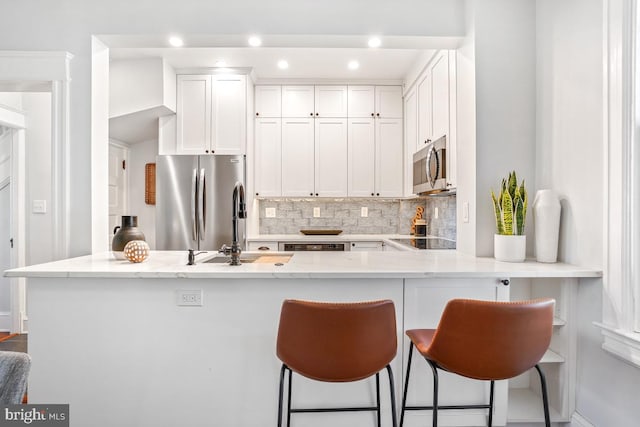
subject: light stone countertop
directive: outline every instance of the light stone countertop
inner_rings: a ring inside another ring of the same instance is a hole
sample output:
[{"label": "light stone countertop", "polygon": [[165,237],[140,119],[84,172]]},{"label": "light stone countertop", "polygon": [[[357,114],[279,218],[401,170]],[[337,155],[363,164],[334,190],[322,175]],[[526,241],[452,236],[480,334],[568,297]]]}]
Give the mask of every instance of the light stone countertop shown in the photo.
[{"label": "light stone countertop", "polygon": [[[228,279],[255,278],[465,278],[506,278],[601,277],[602,272],[597,269],[580,267],[562,263],[546,264],[528,260],[522,263],[499,262],[492,258],[476,257],[462,254],[454,250],[428,250],[424,251],[360,252],[295,252],[288,263],[278,266],[272,263],[248,263],[236,266],[220,263],[203,263],[206,259],[219,255],[203,254],[196,257],[196,265],[187,266],[187,251],[152,251],[148,259],[141,263],[131,263],[125,260],[117,260],[107,252],[5,271],[5,276],[12,277],[47,278],[62,278],[66,277],[83,278],[224,278]],[[265,255],[269,252],[245,252],[244,254]],[[270,254],[283,254],[281,251]]]}]

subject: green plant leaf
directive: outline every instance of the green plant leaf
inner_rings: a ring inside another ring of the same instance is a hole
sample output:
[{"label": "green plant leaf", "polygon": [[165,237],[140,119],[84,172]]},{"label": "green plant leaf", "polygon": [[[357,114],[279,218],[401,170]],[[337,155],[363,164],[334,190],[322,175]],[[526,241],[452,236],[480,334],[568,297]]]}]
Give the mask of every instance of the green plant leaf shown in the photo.
[{"label": "green plant leaf", "polygon": [[515,194],[517,186],[517,180],[515,171],[514,171],[509,174],[508,183],[508,189],[509,195],[511,196],[512,202],[514,198],[515,200]]},{"label": "green plant leaf", "polygon": [[516,188],[516,196],[513,203],[514,207],[514,214],[516,226],[515,231],[515,235],[523,235],[524,224],[523,200],[519,188]]},{"label": "green plant leaf", "polygon": [[494,206],[495,217],[497,234],[504,234],[504,232],[502,220],[502,216],[499,202],[494,193],[492,189],[491,191],[491,195]]},{"label": "green plant leaf", "polygon": [[502,216],[503,220],[504,234],[509,235],[513,235],[513,200],[509,192],[505,192],[502,199]]}]

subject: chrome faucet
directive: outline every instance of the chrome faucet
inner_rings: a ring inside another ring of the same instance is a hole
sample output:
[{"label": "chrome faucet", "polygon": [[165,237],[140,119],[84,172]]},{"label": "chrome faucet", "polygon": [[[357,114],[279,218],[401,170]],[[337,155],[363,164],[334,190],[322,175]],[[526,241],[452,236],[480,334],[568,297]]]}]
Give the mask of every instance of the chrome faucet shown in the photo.
[{"label": "chrome faucet", "polygon": [[230,265],[241,265],[240,258],[241,250],[238,239],[238,220],[246,218],[246,208],[244,187],[241,182],[236,182],[233,192],[232,201],[232,219],[233,235],[232,246],[229,248],[226,244],[221,247],[220,252],[231,256]]}]

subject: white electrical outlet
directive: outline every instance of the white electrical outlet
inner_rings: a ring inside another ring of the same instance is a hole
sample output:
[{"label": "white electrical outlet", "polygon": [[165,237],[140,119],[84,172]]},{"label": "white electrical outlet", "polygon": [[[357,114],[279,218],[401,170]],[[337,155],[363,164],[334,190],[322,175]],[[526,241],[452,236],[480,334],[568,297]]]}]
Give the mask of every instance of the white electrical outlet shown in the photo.
[{"label": "white electrical outlet", "polygon": [[265,214],[266,218],[275,218],[276,216],[276,208],[272,207],[269,207],[265,208]]},{"label": "white electrical outlet", "polygon": [[435,207],[434,210],[434,219],[438,219],[439,215],[438,207]]},{"label": "white electrical outlet", "polygon": [[203,306],[203,301],[202,290],[177,290],[177,306]]},{"label": "white electrical outlet", "polygon": [[463,221],[464,223],[468,223],[469,221],[469,202],[463,202],[463,213],[462,211]]},{"label": "white electrical outlet", "polygon": [[320,207],[314,207],[313,210],[313,217],[316,218],[320,217]]},{"label": "white electrical outlet", "polygon": [[368,217],[368,207],[361,207],[361,217]]},{"label": "white electrical outlet", "polygon": [[40,214],[46,213],[46,200],[33,200],[32,203],[32,213],[42,213]]}]

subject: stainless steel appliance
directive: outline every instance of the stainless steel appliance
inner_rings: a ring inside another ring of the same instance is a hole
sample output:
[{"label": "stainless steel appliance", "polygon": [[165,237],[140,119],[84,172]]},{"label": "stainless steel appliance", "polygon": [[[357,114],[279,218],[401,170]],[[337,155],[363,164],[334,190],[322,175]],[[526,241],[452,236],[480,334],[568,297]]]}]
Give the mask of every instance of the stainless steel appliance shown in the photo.
[{"label": "stainless steel appliance", "polygon": [[[231,244],[233,240],[233,215],[232,203],[235,183],[245,183],[245,155],[190,156],[176,155],[174,156],[158,156],[156,162],[156,247],[160,250],[182,250],[193,249],[209,251],[217,250],[224,244]],[[240,221],[237,237],[241,247],[245,249],[245,221]]]},{"label": "stainless steel appliance", "polygon": [[278,247],[279,251],[349,251],[349,246],[348,242],[331,243],[317,242],[319,243],[297,242],[280,242]]},{"label": "stainless steel appliance", "polygon": [[436,237],[420,237],[416,236],[411,238],[394,238],[389,240],[412,248],[419,249],[456,249],[456,241],[444,238]]},{"label": "stainless steel appliance", "polygon": [[429,143],[425,147],[418,151],[413,156],[413,192],[416,194],[431,194],[450,190],[450,185],[447,181],[446,154],[446,135],[434,141]]}]

